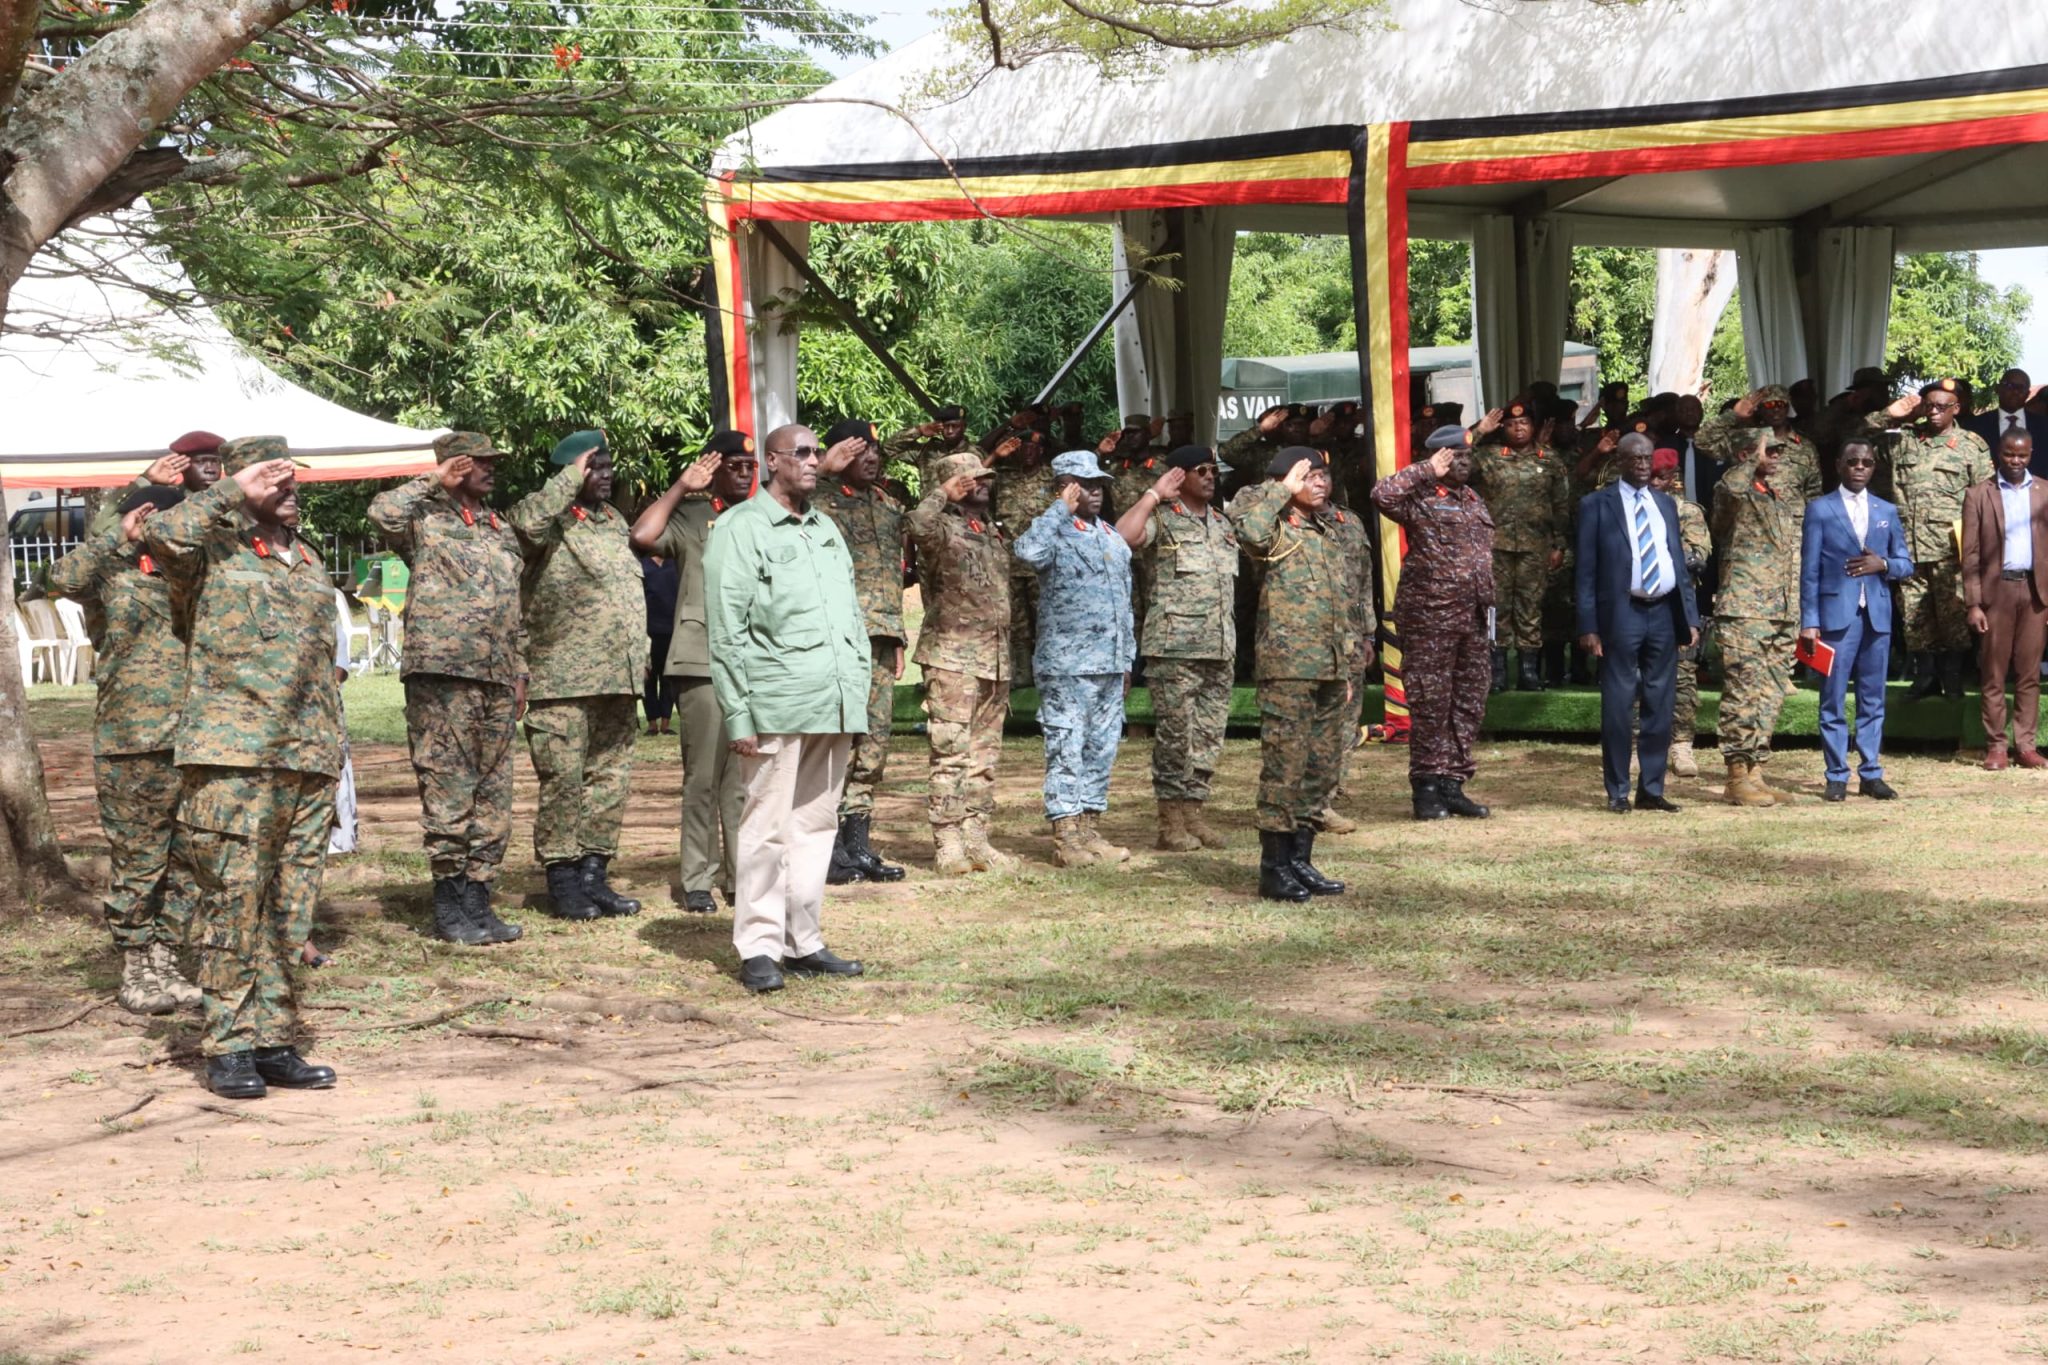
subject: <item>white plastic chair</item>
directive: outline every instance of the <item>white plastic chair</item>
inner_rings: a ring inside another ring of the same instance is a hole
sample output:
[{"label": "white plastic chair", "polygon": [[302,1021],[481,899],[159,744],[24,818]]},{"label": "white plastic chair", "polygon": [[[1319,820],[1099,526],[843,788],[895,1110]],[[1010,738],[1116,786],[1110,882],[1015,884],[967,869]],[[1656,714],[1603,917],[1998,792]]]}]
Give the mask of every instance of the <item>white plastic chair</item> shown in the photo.
[{"label": "white plastic chair", "polygon": [[[335,593],[338,622],[343,637],[347,669],[353,676],[360,677],[369,672],[373,650],[371,629],[366,625],[356,625],[347,596],[338,588]],[[358,660],[358,642],[361,646],[361,656]]]},{"label": "white plastic chair", "polygon": [[68,683],[73,661],[69,642],[65,637],[47,600],[18,602],[18,629],[26,643],[30,661],[30,682],[34,673],[39,666],[46,681]]},{"label": "white plastic chair", "polygon": [[87,628],[83,605],[68,598],[56,598],[54,602],[55,610],[62,632],[70,647],[70,676],[67,681],[74,683],[90,680],[96,663],[96,653]]}]

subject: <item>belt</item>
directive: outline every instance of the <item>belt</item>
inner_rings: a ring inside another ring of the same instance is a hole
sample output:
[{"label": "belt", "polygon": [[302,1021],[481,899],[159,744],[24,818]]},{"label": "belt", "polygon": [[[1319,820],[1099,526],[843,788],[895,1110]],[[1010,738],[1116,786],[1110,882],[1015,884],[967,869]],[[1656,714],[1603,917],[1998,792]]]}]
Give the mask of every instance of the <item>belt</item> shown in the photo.
[{"label": "belt", "polygon": [[2032,570],[2003,570],[2000,577],[2004,581],[2025,581],[2032,576]]},{"label": "belt", "polygon": [[1657,605],[1672,597],[1672,591],[1668,591],[1655,597],[1649,597],[1631,593],[1628,600],[1637,605],[1647,607]]}]

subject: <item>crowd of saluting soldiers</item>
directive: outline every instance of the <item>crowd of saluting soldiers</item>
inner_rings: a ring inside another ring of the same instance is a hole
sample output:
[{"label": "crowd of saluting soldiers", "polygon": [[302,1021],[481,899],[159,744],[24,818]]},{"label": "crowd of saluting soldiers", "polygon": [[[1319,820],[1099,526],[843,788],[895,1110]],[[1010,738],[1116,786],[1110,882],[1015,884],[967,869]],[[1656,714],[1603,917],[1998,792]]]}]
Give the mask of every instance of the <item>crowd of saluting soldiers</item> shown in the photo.
[{"label": "crowd of saluting soldiers", "polygon": [[[1867,631],[1870,593],[1894,593],[1912,695],[1959,695],[1976,636],[1992,767],[2043,766],[2033,728],[2048,576],[2006,514],[2048,529],[2048,495],[2027,472],[2041,400],[2015,370],[1982,415],[1955,379],[1898,398],[1874,368],[1823,405],[1809,383],[1755,390],[1707,417],[1698,399],[1665,393],[1636,406],[1613,384],[1586,411],[1542,382],[1468,424],[1457,406],[1418,404],[1404,466],[1372,480],[1357,403],[1275,406],[1218,451],[1194,443],[1191,414],[1135,415],[1097,441],[1083,434],[1079,406],[1026,408],[975,440],[958,408],[883,440],[868,422],[717,435],[630,521],[613,505],[611,452],[601,431],[577,431],[553,448],[548,481],[508,509],[491,505],[499,449],[476,432],[441,436],[434,470],[374,498],[368,517],[410,569],[401,673],[438,937],[474,947],[519,939],[495,892],[512,833],[513,748],[522,729],[540,790],[533,840],[550,915],[573,922],[638,913],[640,903],[611,884],[637,736],[635,705],[649,669],[673,682],[683,764],[678,901],[691,914],[732,906],[745,985],[774,990],[787,970],[842,976],[862,969],[825,949],[817,923],[822,884],[903,878],[874,845],[872,820],[906,659],[905,582],[918,584],[924,616],[908,658],[922,670],[933,866],[945,878],[1015,866],[991,838],[1003,728],[1014,688],[1037,687],[1051,860],[1063,868],[1126,862],[1101,827],[1134,673],[1151,688],[1157,849],[1182,853],[1227,845],[1208,810],[1240,665],[1239,606],[1249,616],[1260,742],[1258,893],[1285,902],[1344,892],[1314,861],[1318,834],[1355,828],[1336,807],[1380,630],[1367,506],[1403,532],[1406,554],[1386,636],[1402,649],[1414,817],[1487,817],[1466,789],[1488,693],[1586,681],[1600,643],[1574,626],[1581,505],[1619,478],[1675,515],[1682,572],[1719,649],[1725,800],[1760,807],[1788,799],[1763,780],[1779,709],[1793,682],[1795,639],[1822,633],[1801,602],[1802,517],[1837,486],[1863,544],[1847,571]],[[331,586],[319,555],[298,536],[295,467],[284,438],[190,434],[112,501],[48,586],[85,604],[99,652],[95,779],[114,866],[106,914],[123,962],[120,1003],[149,1014],[201,1005],[210,1086],[227,1097],[335,1083],[298,1054],[291,967],[307,951],[344,744]],[[678,589],[666,657],[649,660],[638,552],[674,562]],[[1668,751],[1657,756],[1691,777],[1699,645],[1681,637]],[[1882,711],[1857,726],[1864,794],[1890,797],[1876,758]],[[1902,550],[1872,553],[1870,507],[1895,508]],[[1827,799],[1842,799],[1847,759],[1829,749]],[[1631,581],[1667,591],[1653,546]],[[2021,692],[2007,742],[2006,676]],[[915,473],[914,507],[890,468]]]}]

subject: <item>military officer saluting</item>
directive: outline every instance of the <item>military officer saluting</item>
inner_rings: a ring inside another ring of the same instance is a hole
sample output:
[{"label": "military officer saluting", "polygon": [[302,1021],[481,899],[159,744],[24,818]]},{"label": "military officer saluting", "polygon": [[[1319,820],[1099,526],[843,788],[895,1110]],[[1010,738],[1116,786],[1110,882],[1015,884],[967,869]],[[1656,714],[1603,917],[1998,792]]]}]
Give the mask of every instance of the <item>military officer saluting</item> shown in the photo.
[{"label": "military officer saluting", "polygon": [[970,448],[964,411],[960,406],[948,404],[940,407],[929,421],[896,433],[880,444],[882,466],[898,461],[909,462],[919,471],[920,487],[931,488],[936,463],[948,456]]},{"label": "military officer saluting", "polygon": [[1013,868],[1017,860],[991,845],[988,832],[995,808],[995,776],[1009,700],[1011,605],[1010,548],[989,514],[994,472],[972,451],[944,458],[933,468],[937,481],[906,519],[906,529],[917,551],[925,613],[914,656],[924,675],[929,750],[928,815],[933,834],[936,870],[943,876]]},{"label": "military officer saluting", "polygon": [[905,556],[904,507],[880,486],[883,463],[873,424],[849,418],[828,430],[813,501],[841,530],[854,563],[855,585],[870,641],[871,669],[866,732],[854,741],[839,810],[839,825],[827,879],[832,885],[861,880],[894,881],[904,878],[904,868],[886,863],[871,846],[874,795],[884,775],[893,720],[894,688],[903,671],[905,634],[903,616]]},{"label": "military officer saluting", "polygon": [[[1572,518],[1569,469],[1553,449],[1537,442],[1535,413],[1528,402],[1516,402],[1484,416],[1475,431],[1472,486],[1484,501],[1494,525],[1492,576],[1499,599],[1490,664],[1492,691],[1507,689],[1507,652],[1511,645],[1518,654],[1516,687],[1527,692],[1542,689],[1543,599],[1550,580],[1562,568]],[[1501,434],[1497,445],[1483,440],[1496,430]]]},{"label": "military officer saluting", "polygon": [[406,645],[402,665],[409,749],[420,792],[423,835],[433,881],[434,933],[443,940],[470,945],[510,942],[522,931],[500,919],[492,908],[492,889],[510,838],[513,797],[512,750],[527,688],[520,583],[525,563],[511,527],[486,505],[500,453],[484,434],[452,431],[434,441],[437,469],[372,499],[367,516],[411,571],[404,616]]},{"label": "military officer saluting", "polygon": [[1162,472],[1117,520],[1117,531],[1149,570],[1154,589],[1142,623],[1140,643],[1155,716],[1152,780],[1159,813],[1158,849],[1182,853],[1227,842],[1203,817],[1229,718],[1236,654],[1235,591],[1240,557],[1236,529],[1215,504],[1218,474],[1216,458],[1208,448],[1191,444],[1178,447],[1161,461]]},{"label": "military officer saluting", "polygon": [[530,675],[525,731],[540,789],[534,834],[536,855],[545,868],[551,915],[572,920],[638,913],[641,903],[610,888],[607,873],[623,821],[637,731],[636,710],[648,649],[640,565],[631,552],[624,517],[609,504],[613,461],[602,431],[585,430],[562,439],[549,455],[559,472],[507,514],[527,558],[525,621]]},{"label": "military officer saluting", "polygon": [[1790,803],[1763,782],[1763,766],[1770,761],[1772,737],[1790,682],[1799,613],[1799,578],[1803,508],[1779,471],[1784,438],[1772,429],[1751,429],[1752,448],[1730,464],[1714,491],[1710,526],[1720,551],[1719,585],[1715,596],[1715,631],[1723,662],[1724,684],[1717,723],[1727,770],[1724,800],[1748,808]]}]

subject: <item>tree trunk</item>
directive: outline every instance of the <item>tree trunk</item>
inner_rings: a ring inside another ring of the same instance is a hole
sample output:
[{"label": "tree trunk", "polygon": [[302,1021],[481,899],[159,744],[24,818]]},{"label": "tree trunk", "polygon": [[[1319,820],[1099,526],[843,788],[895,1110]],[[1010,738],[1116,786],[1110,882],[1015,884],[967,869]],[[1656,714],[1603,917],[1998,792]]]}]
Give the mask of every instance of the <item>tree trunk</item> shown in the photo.
[{"label": "tree trunk", "polygon": [[1697,395],[1716,328],[1738,281],[1734,252],[1681,249],[1660,249],[1657,258],[1656,299],[1649,373],[1649,391]]}]

